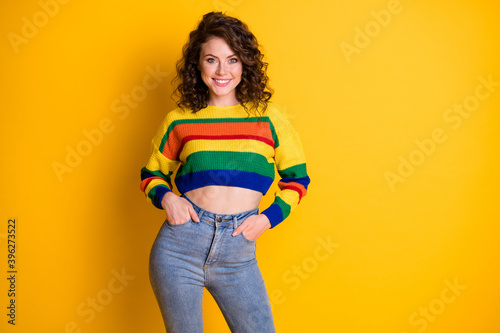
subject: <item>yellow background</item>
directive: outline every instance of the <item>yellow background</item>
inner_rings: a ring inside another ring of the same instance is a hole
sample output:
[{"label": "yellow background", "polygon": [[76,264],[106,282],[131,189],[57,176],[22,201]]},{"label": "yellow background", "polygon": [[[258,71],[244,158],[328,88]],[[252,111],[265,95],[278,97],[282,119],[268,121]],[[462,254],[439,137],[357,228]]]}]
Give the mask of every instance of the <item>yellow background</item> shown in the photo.
[{"label": "yellow background", "polygon": [[[258,243],[257,255],[271,297],[278,332],[370,332],[374,333],[455,332],[491,333],[500,332],[499,241],[499,133],[500,86],[480,86],[480,77],[500,82],[498,5],[496,1],[381,1],[377,0],[309,1],[218,0],[214,1],[71,1],[52,8],[53,18],[43,13],[41,2],[31,0],[0,3],[1,143],[1,277],[0,288],[1,332],[163,332],[163,322],[148,280],[148,254],[165,214],[148,203],[139,189],[139,171],[148,159],[150,141],[165,113],[174,108],[170,83],[181,48],[203,14],[217,9],[241,18],[257,36],[268,61],[275,102],[284,107],[303,142],[312,181],[307,196],[285,222],[264,234]],[[15,327],[7,324],[7,219],[17,219],[17,319]],[[140,92],[144,77],[157,66],[164,73],[160,84],[134,106],[115,113],[123,95]],[[206,294],[204,309],[206,332],[229,332],[215,302]],[[477,88],[483,97],[473,111],[449,123],[444,118],[455,104],[473,103]],[[58,178],[53,163],[66,164],[67,149],[86,149],[86,156]],[[391,185],[386,176],[406,172],[400,161],[411,158],[419,165]],[[107,132],[89,148],[84,131],[93,132],[104,121]],[[392,17],[379,24],[373,14],[384,10]],[[436,127],[446,139],[430,145]],[[264,209],[271,201],[275,186],[261,204]],[[23,26],[35,20],[39,26],[36,32]],[[114,275],[123,272],[129,279],[120,284]],[[92,299],[106,303],[96,311],[91,306]],[[428,143],[427,156],[414,140]],[[12,41],[14,34],[20,38],[29,37],[18,45]],[[456,283],[462,289],[452,290],[448,285]],[[330,242],[328,250],[321,245]]]}]

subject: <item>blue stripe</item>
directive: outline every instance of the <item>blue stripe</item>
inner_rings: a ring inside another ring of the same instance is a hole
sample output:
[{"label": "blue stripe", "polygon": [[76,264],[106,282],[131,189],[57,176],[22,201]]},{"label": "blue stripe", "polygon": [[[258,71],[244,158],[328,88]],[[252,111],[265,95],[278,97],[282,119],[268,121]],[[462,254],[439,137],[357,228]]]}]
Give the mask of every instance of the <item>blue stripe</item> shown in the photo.
[{"label": "blue stripe", "polygon": [[284,220],[283,213],[279,205],[273,203],[266,209],[260,213],[267,216],[271,224],[271,228],[273,228],[277,225]]},{"label": "blue stripe", "polygon": [[290,177],[284,178],[283,178],[279,181],[286,183],[295,182],[300,184],[304,186],[306,190],[310,182],[310,180],[309,176],[305,176],[307,177],[297,178]]},{"label": "blue stripe", "polygon": [[155,186],[148,194],[148,196],[151,200],[153,204],[156,208],[163,209],[161,202],[164,196],[167,192],[171,191],[169,188],[164,185],[159,185]]},{"label": "blue stripe", "polygon": [[175,183],[178,189],[181,194],[194,189],[210,185],[231,186],[247,188],[263,193],[264,196],[273,182],[273,178],[260,175],[256,173],[234,170],[207,170],[190,173],[175,178]]}]

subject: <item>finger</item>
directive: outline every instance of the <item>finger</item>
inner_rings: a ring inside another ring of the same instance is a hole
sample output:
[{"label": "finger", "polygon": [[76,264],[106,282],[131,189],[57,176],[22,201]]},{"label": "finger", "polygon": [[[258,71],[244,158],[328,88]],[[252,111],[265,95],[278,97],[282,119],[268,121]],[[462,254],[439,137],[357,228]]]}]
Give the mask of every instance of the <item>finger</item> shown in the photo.
[{"label": "finger", "polygon": [[242,232],[247,228],[249,224],[244,222],[247,222],[245,221],[233,231],[232,236],[236,236],[240,234]]},{"label": "finger", "polygon": [[198,216],[196,212],[192,206],[193,205],[189,205],[189,212],[191,217],[193,221],[198,222],[200,221]]}]

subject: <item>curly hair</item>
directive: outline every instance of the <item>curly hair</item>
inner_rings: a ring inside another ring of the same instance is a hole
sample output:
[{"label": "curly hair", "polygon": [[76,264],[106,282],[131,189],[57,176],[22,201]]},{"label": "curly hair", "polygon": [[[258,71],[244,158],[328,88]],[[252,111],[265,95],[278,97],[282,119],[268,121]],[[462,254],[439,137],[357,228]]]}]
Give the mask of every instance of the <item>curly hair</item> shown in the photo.
[{"label": "curly hair", "polygon": [[[256,38],[249,30],[247,25],[236,18],[228,16],[220,12],[211,12],[204,15],[197,28],[190,33],[188,42],[184,45],[181,58],[176,64],[177,75],[173,82],[179,82],[173,93],[180,96],[177,105],[181,108],[188,108],[196,112],[208,106],[209,94],[208,88],[203,81],[198,66],[202,45],[213,37],[223,38],[242,62],[242,72],[241,81],[235,89],[235,94],[238,101],[247,112],[253,110],[257,113],[264,112],[273,93],[268,83],[269,79],[266,73],[268,64],[262,60],[264,56],[259,49],[259,45]],[[247,103],[251,106],[249,110]]]}]

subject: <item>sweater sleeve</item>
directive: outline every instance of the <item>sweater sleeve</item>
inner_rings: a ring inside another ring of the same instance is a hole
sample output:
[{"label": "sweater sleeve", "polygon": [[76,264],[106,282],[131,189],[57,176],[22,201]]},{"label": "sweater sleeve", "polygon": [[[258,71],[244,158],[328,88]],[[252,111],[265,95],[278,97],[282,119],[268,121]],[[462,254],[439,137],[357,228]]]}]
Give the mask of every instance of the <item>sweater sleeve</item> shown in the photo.
[{"label": "sweater sleeve", "polygon": [[165,194],[172,191],[172,182],[171,177],[180,162],[178,160],[178,145],[176,141],[175,135],[172,130],[173,126],[171,119],[168,114],[157,131],[151,142],[150,156],[146,166],[141,169],[141,180],[140,189],[145,195],[147,200],[149,198],[156,208],[163,209],[161,202]]},{"label": "sweater sleeve", "polygon": [[266,209],[261,213],[268,217],[273,228],[289,216],[290,213],[299,203],[306,194],[310,179],[307,173],[305,157],[301,141],[298,133],[292,126],[283,111],[273,104],[270,117],[276,132],[277,138],[275,145],[275,163],[278,174],[281,178],[278,183],[279,190],[275,194],[275,201]]}]

